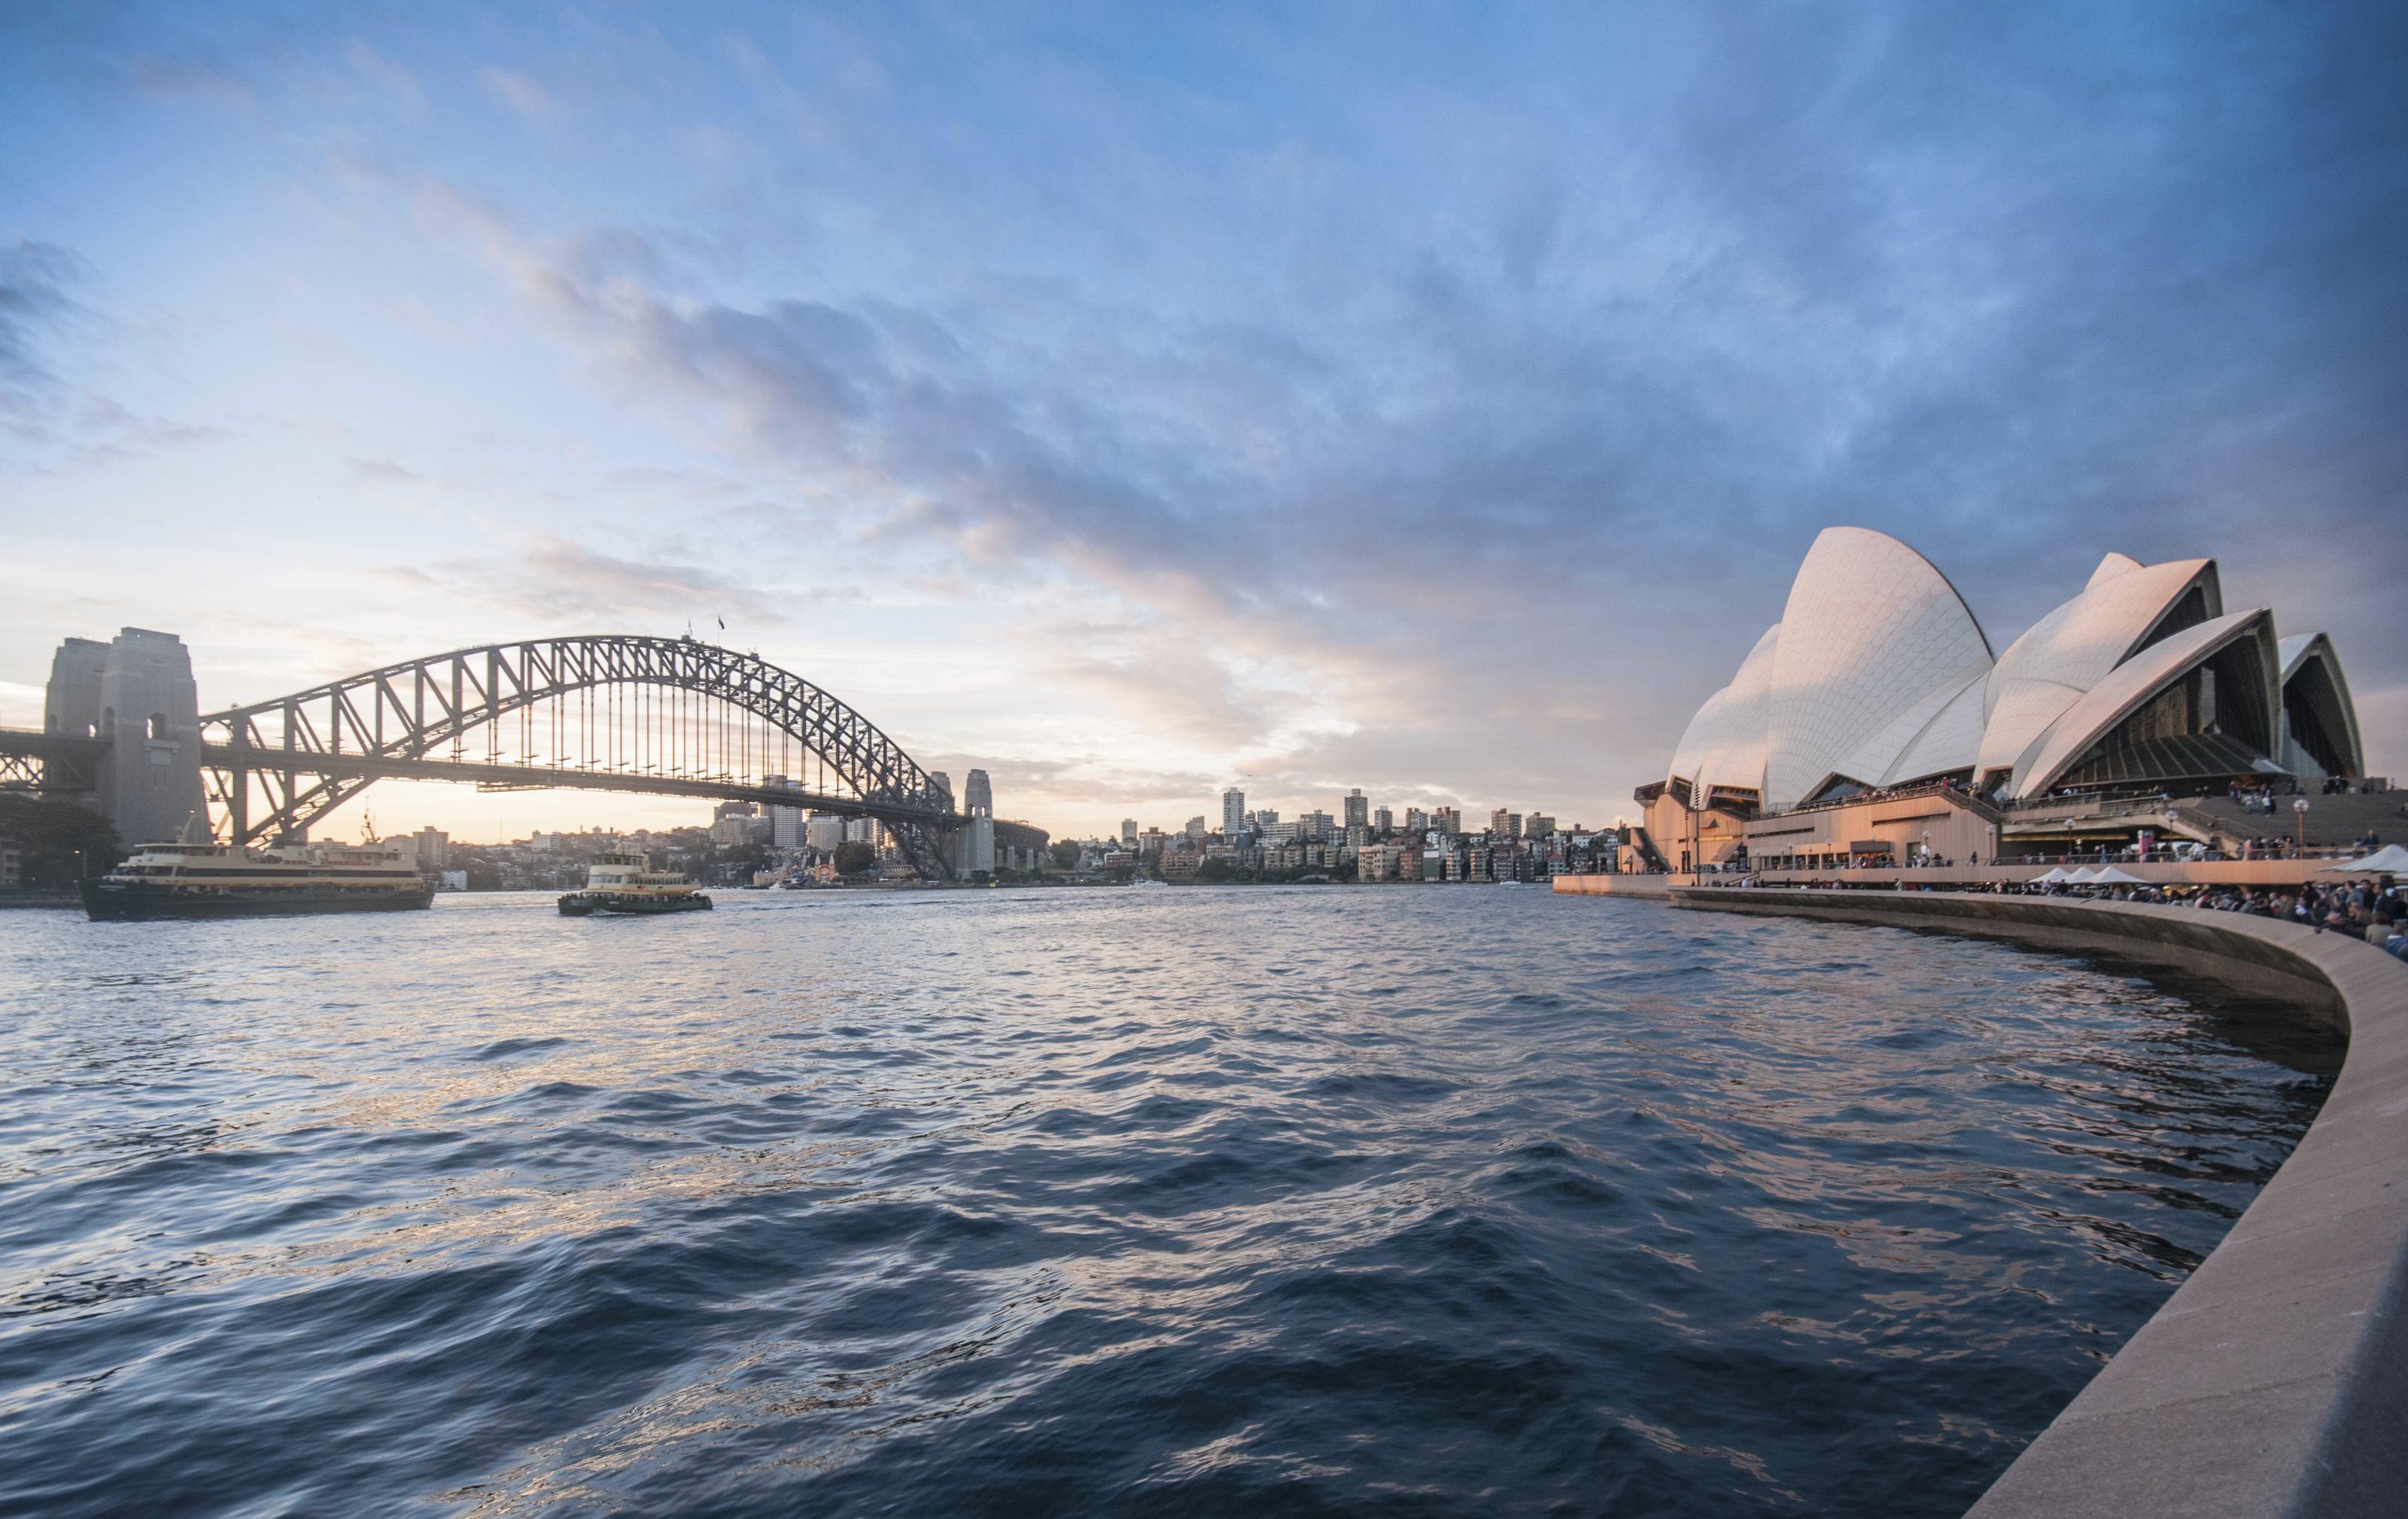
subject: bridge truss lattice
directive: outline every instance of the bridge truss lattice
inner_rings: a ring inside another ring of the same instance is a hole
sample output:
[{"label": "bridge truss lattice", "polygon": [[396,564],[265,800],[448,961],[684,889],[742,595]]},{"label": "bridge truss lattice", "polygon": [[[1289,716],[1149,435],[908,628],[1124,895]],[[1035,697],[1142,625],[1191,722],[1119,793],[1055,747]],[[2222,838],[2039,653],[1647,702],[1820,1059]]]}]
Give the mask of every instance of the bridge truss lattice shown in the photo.
[{"label": "bridge truss lattice", "polygon": [[233,842],[248,845],[302,832],[380,777],[470,780],[489,788],[579,788],[753,800],[876,818],[887,828],[907,861],[927,877],[950,875],[943,835],[956,821],[950,794],[873,723],[821,688],[754,656],[687,638],[589,634],[481,645],[394,664],[280,698],[202,716],[204,785]]}]

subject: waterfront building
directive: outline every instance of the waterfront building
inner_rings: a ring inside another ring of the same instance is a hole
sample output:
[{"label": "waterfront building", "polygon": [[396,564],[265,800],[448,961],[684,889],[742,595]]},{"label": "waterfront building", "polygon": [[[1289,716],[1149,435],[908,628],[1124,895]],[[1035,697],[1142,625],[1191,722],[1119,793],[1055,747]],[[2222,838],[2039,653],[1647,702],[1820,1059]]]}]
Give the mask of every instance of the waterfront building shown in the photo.
[{"label": "waterfront building", "polygon": [[1234,787],[1225,790],[1222,796],[1222,832],[1226,840],[1236,841],[1247,831],[1244,791]]},{"label": "waterfront building", "polygon": [[14,890],[22,886],[22,848],[19,841],[13,838],[0,837],[0,890]]},{"label": "waterfront building", "polygon": [[[2332,642],[2320,631],[2280,636],[2271,607],[2226,610],[2216,561],[2201,557],[2144,565],[2120,553],[2106,556],[2079,592],[1996,655],[1972,612],[1941,571],[1902,542],[1864,528],[1831,528],[1818,536],[1795,578],[1781,619],[1758,639],[1729,683],[1706,699],[1677,744],[1663,778],[1638,790],[1647,812],[1640,852],[1671,868],[1734,859],[1899,862],[1921,853],[1955,860],[2005,853],[2067,823],[2034,816],[2042,803],[2074,797],[2099,803],[2088,821],[2094,833],[2181,827],[2155,798],[2202,794],[2277,777],[2361,776],[2365,769],[2356,712]],[[2152,804],[2110,827],[2098,815],[2146,798]]]},{"label": "waterfront building", "polygon": [[1384,845],[1367,845],[1354,851],[1358,880],[1366,882],[1380,882],[1397,879],[1400,863],[1406,851],[1398,846]]},{"label": "waterfront building", "polygon": [[1366,830],[1369,825],[1369,803],[1362,791],[1358,788],[1352,788],[1342,803],[1343,826],[1350,830],[1361,828]]}]

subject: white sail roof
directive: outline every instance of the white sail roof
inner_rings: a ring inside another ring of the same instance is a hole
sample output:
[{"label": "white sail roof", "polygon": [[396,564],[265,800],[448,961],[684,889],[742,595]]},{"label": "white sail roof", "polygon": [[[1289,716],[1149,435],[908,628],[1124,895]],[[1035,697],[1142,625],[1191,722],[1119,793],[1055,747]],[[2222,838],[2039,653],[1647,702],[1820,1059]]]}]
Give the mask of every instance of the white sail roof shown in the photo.
[{"label": "white sail roof", "polygon": [[[2129,658],[2163,616],[2195,584],[2204,586],[2210,617],[2222,614],[2214,561],[2192,558],[2143,567],[2120,555],[2110,555],[2083,591],[2047,615],[2014,643],[1990,672],[1985,696],[1985,729],[1973,764],[1983,773],[2017,766],[2042,733],[2112,670]],[[2130,566],[2108,572],[2117,559]]]},{"label": "white sail roof", "polygon": [[2115,551],[2104,556],[2094,571],[2086,587],[2094,586],[2128,571],[2143,568],[2141,562],[2130,557]]},{"label": "white sail roof", "polygon": [[2011,785],[2014,796],[2042,794],[2065,770],[2132,712],[2199,663],[2237,639],[2253,636],[2271,638],[2271,613],[2262,608],[2226,615],[2171,635],[2112,670],[2057,720],[2034,745],[2029,762],[2018,764]]},{"label": "white sail roof", "polygon": [[1883,777],[1883,785],[1897,785],[1972,767],[1984,734],[1983,716],[1985,676],[1978,674],[1971,677],[1926,725]]},{"label": "white sail roof", "polygon": [[[1945,577],[1913,549],[1887,535],[1857,528],[1831,528],[1819,534],[1797,574],[1782,621],[1770,698],[1763,806],[1782,810],[1807,800],[1833,774],[1877,785],[1942,707],[1991,666],[1991,651],[1972,615]],[[1909,718],[1928,703],[1920,721]]]},{"label": "white sail roof", "polygon": [[1696,779],[1700,786],[1737,788],[1760,792],[1764,783],[1767,725],[1780,626],[1776,624],[1761,636],[1724,693],[1713,745],[1698,760]]},{"label": "white sail roof", "polygon": [[1667,780],[1697,781],[1700,763],[1709,748],[1720,743],[1720,717],[1729,691],[1727,685],[1714,691],[1693,716],[1675,749],[1667,772]]}]

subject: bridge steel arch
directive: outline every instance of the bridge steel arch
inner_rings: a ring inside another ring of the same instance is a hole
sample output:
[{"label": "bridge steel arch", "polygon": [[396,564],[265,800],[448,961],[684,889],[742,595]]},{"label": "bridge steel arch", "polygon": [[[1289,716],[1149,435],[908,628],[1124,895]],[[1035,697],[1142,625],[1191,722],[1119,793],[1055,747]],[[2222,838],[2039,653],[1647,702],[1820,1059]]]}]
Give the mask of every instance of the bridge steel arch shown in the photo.
[{"label": "bridge steel arch", "polygon": [[[212,800],[222,804],[237,846],[301,833],[385,774],[434,777],[449,767],[436,751],[451,748],[464,780],[502,772],[466,760],[461,752],[472,731],[486,729],[488,749],[498,754],[502,720],[540,704],[608,687],[650,687],[695,693],[758,716],[820,758],[852,790],[849,796],[796,795],[796,802],[878,818],[894,833],[906,859],[926,877],[952,875],[943,836],[957,821],[951,796],[896,744],[859,713],[807,680],[753,656],[684,637],[580,635],[480,645],[390,665],[287,696],[201,716],[204,766]],[[574,768],[516,770],[523,785],[562,784],[611,788],[612,771],[590,761]],[[658,791],[674,788],[660,777],[634,774],[625,788]],[[722,783],[696,785],[696,795],[741,792]],[[260,814],[250,806],[255,782],[268,803]]]}]

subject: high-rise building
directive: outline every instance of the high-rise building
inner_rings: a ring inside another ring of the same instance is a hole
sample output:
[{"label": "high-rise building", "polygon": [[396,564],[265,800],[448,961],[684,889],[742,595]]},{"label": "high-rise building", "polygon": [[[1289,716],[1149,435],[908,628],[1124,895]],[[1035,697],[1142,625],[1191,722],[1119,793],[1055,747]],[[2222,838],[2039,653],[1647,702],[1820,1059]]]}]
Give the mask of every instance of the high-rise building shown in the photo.
[{"label": "high-rise building", "polygon": [[1254,815],[1254,825],[1258,828],[1265,828],[1280,823],[1281,817],[1278,809],[1257,809]]},{"label": "high-rise building", "polygon": [[845,819],[841,815],[814,813],[807,817],[803,827],[804,842],[810,847],[820,852],[832,854],[845,839]]},{"label": "high-rise building", "polygon": [[1534,840],[1545,839],[1555,831],[1555,820],[1547,815],[1534,813],[1524,818],[1523,836]]},{"label": "high-rise building", "polygon": [[1462,832],[1460,809],[1449,806],[1433,809],[1430,825],[1433,830],[1448,835],[1458,835]]},{"label": "high-rise building", "polygon": [[1328,842],[1336,829],[1335,821],[1327,813],[1317,810],[1301,814],[1297,820],[1303,837],[1318,842]]},{"label": "high-rise building", "polygon": [[1426,809],[1408,807],[1405,817],[1405,831],[1416,834],[1427,832],[1433,826],[1429,814]]},{"label": "high-rise building", "polygon": [[1371,817],[1371,826],[1374,832],[1383,835],[1396,831],[1396,819],[1392,809],[1383,806],[1373,810]]},{"label": "high-rise building", "polygon": [[1189,818],[1183,832],[1191,842],[1200,844],[1208,832],[1207,819],[1201,815]]},{"label": "high-rise building", "polygon": [[420,829],[414,836],[417,868],[423,873],[438,873],[449,868],[448,834],[430,826]]},{"label": "high-rise building", "polygon": [[716,805],[708,833],[712,845],[728,847],[738,847],[752,842],[752,825],[757,814],[754,804],[749,802],[725,802]]},{"label": "high-rise building", "polygon": [[1358,788],[1351,789],[1343,801],[1342,811],[1343,826],[1349,829],[1367,828],[1369,822],[1369,803],[1362,791]]},{"label": "high-rise building", "polygon": [[1134,846],[1139,840],[1139,826],[1135,819],[1124,818],[1120,826],[1120,837],[1123,844]]},{"label": "high-rise building", "polygon": [[[802,812],[800,807],[772,804],[768,810],[771,822],[771,846],[780,848],[791,848],[800,846]],[[764,788],[800,791],[800,783],[780,774],[764,776]]]},{"label": "high-rise building", "polygon": [[1489,826],[1489,832],[1492,838],[1506,840],[1518,839],[1521,830],[1521,817],[1502,806],[1492,812]]},{"label": "high-rise building", "polygon": [[1225,790],[1222,796],[1222,832],[1228,842],[1235,843],[1246,830],[1244,794],[1241,789],[1233,787]]}]

